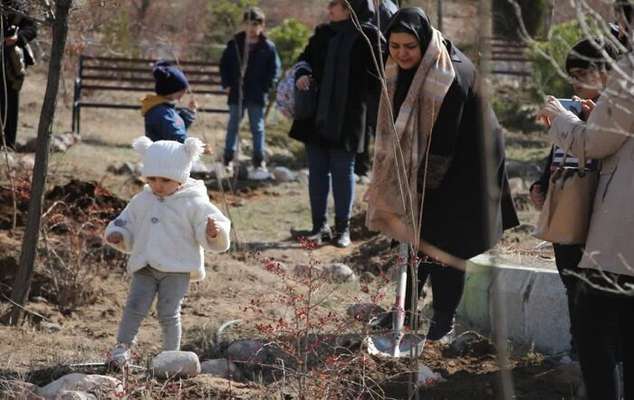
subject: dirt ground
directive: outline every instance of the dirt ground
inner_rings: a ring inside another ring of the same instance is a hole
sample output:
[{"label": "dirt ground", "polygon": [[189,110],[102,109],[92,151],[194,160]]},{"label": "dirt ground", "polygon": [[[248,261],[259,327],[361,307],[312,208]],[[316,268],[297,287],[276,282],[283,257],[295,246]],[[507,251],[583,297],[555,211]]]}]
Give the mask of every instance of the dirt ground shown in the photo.
[{"label": "dirt ground", "polygon": [[[102,361],[115,343],[116,331],[129,284],[124,257],[104,248],[98,237],[103,224],[140,188],[138,180],[106,172],[112,163],[138,160],[128,144],[143,132],[142,118],[133,111],[89,110],[84,115],[82,141],[65,153],[52,155],[47,208],[60,199],[67,203],[62,209],[54,208],[45,221],[46,244],[41,245],[27,321],[19,327],[0,326],[0,381],[20,379],[41,385],[62,374],[70,364]],[[350,265],[362,280],[341,285],[322,281],[311,291],[316,317],[310,328],[294,330],[309,333],[366,336],[364,325],[345,316],[348,304],[373,302],[389,309],[394,290],[386,276],[396,257],[387,240],[366,231],[363,226],[363,204],[357,200],[353,225],[353,245],[346,250],[328,246],[310,250],[290,238],[291,227],[309,227],[308,191],[304,183],[243,185],[234,191],[222,189],[212,182],[209,187],[210,198],[233,220],[235,248],[227,253],[206,255],[207,279],[192,285],[183,306],[183,348],[197,351],[202,359],[220,355],[220,341],[215,330],[225,321],[241,319],[223,334],[222,342],[245,338],[268,338],[266,328],[282,321],[298,322],[297,303],[284,302],[291,289],[306,294],[304,282],[288,285],[288,272],[300,264],[317,266],[340,262]],[[479,400],[500,398],[500,368],[494,351],[463,355],[450,354],[440,345],[426,346],[420,361],[443,375],[447,381],[419,393],[422,399],[470,399]],[[536,352],[515,347],[510,367],[516,399],[537,400],[574,399],[576,372],[573,367],[565,369]],[[200,377],[180,383],[179,390],[167,393],[161,383],[152,383],[157,389],[148,398],[279,398],[279,382],[268,386],[255,382],[230,382],[219,378]],[[350,362],[341,371],[361,361],[372,381],[364,385],[374,390],[355,398],[408,398],[408,371],[415,371],[417,366],[367,357],[357,349],[348,356]],[[11,307],[7,300],[19,256],[26,197],[21,198],[19,228],[8,230],[9,195],[4,171],[0,193],[0,316]],[[44,84],[43,71],[38,71],[25,85],[19,136],[33,137]],[[535,252],[537,241],[528,238],[528,224],[507,234],[498,249],[503,254],[526,261],[550,259],[548,252]],[[140,365],[160,351],[160,330],[154,313],[143,322],[135,351]],[[221,147],[225,118],[204,115],[191,133],[215,145],[218,154]],[[274,124],[268,139],[274,156],[299,154],[296,145],[285,140],[284,125]],[[544,141],[538,135],[524,139],[510,135],[521,160],[524,148],[530,150],[529,161],[541,157],[531,149],[539,145],[545,155]],[[516,189],[523,224],[534,222],[535,212],[527,205],[525,182]],[[61,98],[54,131],[62,133],[70,126],[69,104]],[[71,282],[64,290],[82,291],[83,305],[72,308],[62,287],[51,276]],[[73,180],[97,202],[86,204],[84,196],[71,196],[61,190]],[[317,368],[325,376],[311,375],[312,383],[339,375]],[[321,394],[311,398],[349,398],[344,394]],[[279,262],[284,273],[271,269],[271,260]],[[0,384],[0,398],[11,398]],[[357,195],[359,200],[365,187],[359,186]],[[350,381],[359,383],[357,371]]]}]

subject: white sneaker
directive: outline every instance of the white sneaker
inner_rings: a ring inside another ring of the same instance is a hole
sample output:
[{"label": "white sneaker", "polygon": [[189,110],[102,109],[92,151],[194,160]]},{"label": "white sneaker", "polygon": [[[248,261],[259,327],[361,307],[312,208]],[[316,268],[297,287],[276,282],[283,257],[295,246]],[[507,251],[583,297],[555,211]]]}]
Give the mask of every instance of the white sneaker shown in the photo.
[{"label": "white sneaker", "polygon": [[224,166],[224,173],[225,177],[233,177],[234,173],[234,166],[233,162],[229,162],[228,164]]},{"label": "white sneaker", "polygon": [[128,364],[130,357],[130,353],[128,345],[124,343],[118,343],[111,351],[108,356],[107,363],[117,368],[121,368]]},{"label": "white sneaker", "polygon": [[270,173],[266,167],[261,166],[254,169],[250,168],[248,172],[248,179],[251,180],[259,181],[264,180],[271,179],[272,177]]}]

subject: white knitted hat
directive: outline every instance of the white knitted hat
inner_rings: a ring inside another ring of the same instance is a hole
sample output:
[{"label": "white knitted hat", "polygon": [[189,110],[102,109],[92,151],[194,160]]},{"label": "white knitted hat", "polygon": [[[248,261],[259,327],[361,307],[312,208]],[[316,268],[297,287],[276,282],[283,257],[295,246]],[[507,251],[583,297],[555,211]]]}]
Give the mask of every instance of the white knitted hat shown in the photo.
[{"label": "white knitted hat", "polygon": [[202,142],[196,138],[187,138],[183,144],[175,141],[170,141],[164,140],[153,142],[148,137],[144,136],[138,138],[133,141],[132,146],[143,158],[142,176],[147,177],[161,177],[168,178],[181,183],[186,182],[189,177],[193,162],[197,160],[203,152],[204,146]]}]

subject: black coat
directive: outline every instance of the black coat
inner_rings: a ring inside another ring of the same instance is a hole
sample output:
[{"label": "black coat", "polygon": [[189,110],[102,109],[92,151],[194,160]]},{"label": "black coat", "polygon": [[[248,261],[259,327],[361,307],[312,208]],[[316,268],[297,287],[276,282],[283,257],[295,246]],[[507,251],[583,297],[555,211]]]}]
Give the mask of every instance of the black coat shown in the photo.
[{"label": "black coat", "polygon": [[[484,104],[478,93],[475,67],[464,54],[447,42],[448,47],[456,73],[456,77],[443,102],[433,131],[430,152],[430,161],[436,156],[452,160],[444,176],[436,188],[426,190],[424,205],[421,238],[455,256],[468,259],[493,247],[502,235],[503,230],[519,224],[509,189],[505,165],[503,136],[496,117],[488,105]],[[488,191],[483,172],[486,159],[484,149],[485,134],[494,144],[493,160],[496,174],[493,190]],[[488,115],[490,130],[486,132],[482,129],[481,118],[483,114]],[[486,235],[488,229],[492,234]]]},{"label": "black coat", "polygon": [[[345,113],[346,117],[343,123],[341,141],[337,143],[328,142],[317,134],[314,118],[293,121],[290,133],[290,137],[306,143],[319,145],[324,147],[340,149],[353,152],[362,152],[367,137],[366,128],[368,113],[368,102],[378,98],[380,87],[370,48],[366,41],[361,37],[354,44],[350,60],[351,60],[347,101]],[[312,76],[318,88],[323,76],[325,64],[327,57],[329,40],[335,35],[335,31],[327,24],[322,24],[317,27],[314,34],[298,60],[307,62],[312,67]],[[364,32],[370,39],[372,44],[379,44],[379,34],[375,27],[364,26]],[[300,77],[310,72],[300,68],[296,76],[296,80]],[[379,47],[373,52],[380,59]]]},{"label": "black coat", "polygon": [[[37,27],[34,21],[26,16],[21,14],[28,11],[24,2],[23,1],[9,0],[3,0],[2,4],[12,9],[20,11],[21,13],[10,12],[3,16],[4,35],[6,37],[12,34],[9,30],[13,26],[17,26],[18,30],[17,37],[18,37],[17,46],[24,48],[26,45],[37,37]],[[35,60],[29,59],[30,55],[26,55],[26,62],[27,66],[33,64]]]},{"label": "black coat", "polygon": [[[263,35],[261,37],[249,54],[247,67],[245,72],[244,81],[240,83],[242,63],[246,33],[242,31],[229,41],[222,55],[220,63],[220,71],[223,88],[230,88],[228,99],[228,104],[239,104],[242,97],[242,103],[256,104],[264,106],[266,102],[268,93],[273,86],[280,73],[281,65],[275,45]],[[242,86],[242,94],[240,89]]]}]

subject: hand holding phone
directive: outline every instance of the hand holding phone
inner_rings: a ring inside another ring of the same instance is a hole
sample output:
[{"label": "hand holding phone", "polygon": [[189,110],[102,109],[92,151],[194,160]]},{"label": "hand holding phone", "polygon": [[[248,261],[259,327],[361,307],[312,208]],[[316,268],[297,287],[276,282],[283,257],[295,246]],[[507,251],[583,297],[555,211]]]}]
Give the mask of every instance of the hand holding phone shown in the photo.
[{"label": "hand holding phone", "polygon": [[577,116],[581,116],[583,112],[582,103],[583,102],[573,99],[557,99],[561,104],[564,108],[572,112]]}]

